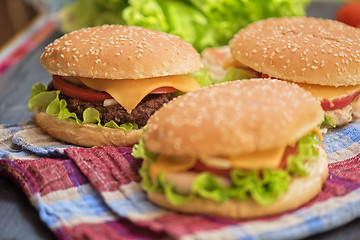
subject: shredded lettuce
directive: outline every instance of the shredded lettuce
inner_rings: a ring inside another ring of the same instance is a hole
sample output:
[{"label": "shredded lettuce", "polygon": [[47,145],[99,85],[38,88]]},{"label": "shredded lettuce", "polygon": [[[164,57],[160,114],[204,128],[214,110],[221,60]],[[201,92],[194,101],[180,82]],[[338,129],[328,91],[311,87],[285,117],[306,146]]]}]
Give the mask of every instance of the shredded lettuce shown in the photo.
[{"label": "shredded lettuce", "polygon": [[244,69],[232,67],[229,67],[227,70],[225,77],[217,81],[216,83],[220,83],[232,81],[237,80],[249,79],[251,78],[248,72]]},{"label": "shredded lettuce", "polygon": [[215,84],[215,82],[214,80],[207,71],[205,67],[204,67],[198,71],[195,72],[190,74],[197,82],[201,88],[204,87],[209,86]]},{"label": "shredded lettuce", "polygon": [[326,115],[324,116],[324,120],[321,124],[320,127],[329,127],[336,128],[336,125],[332,122],[334,122],[334,118],[330,116]]},{"label": "shredded lettuce", "polygon": [[316,134],[317,133],[313,132],[303,137],[298,141],[297,148],[298,152],[297,155],[290,155],[287,160],[287,168],[290,173],[296,174],[301,176],[305,176],[308,175],[308,171],[304,165],[305,160],[313,159],[317,159],[319,155],[319,151],[313,146],[320,144],[319,140],[316,138]]},{"label": "shredded lettuce", "polygon": [[33,111],[34,108],[37,107],[39,111],[42,111],[57,117],[60,119],[73,121],[78,124],[82,124],[89,123],[96,124],[102,127],[106,127],[125,130],[125,131],[129,131],[133,129],[140,129],[136,123],[126,123],[119,125],[112,120],[106,123],[102,123],[100,119],[99,113],[96,109],[92,108],[88,108],[84,110],[83,115],[83,120],[79,119],[74,112],[70,112],[67,108],[67,104],[65,100],[59,98],[60,90],[47,91],[45,86],[40,83],[37,84],[33,85],[32,89],[30,93],[30,97],[27,106],[29,111]]},{"label": "shredded lettuce", "polygon": [[196,196],[220,202],[224,202],[234,198],[239,201],[243,201],[249,197],[261,205],[269,205],[275,202],[280,194],[287,192],[289,184],[291,179],[291,175],[298,175],[303,176],[309,174],[304,164],[305,160],[317,159],[319,154],[317,149],[313,146],[320,144],[316,137],[316,133],[310,133],[299,140],[297,145],[298,149],[298,155],[288,157],[288,165],[287,169],[272,169],[252,170],[248,171],[239,169],[233,169],[230,173],[231,186],[224,186],[212,173],[204,172],[198,174],[191,188],[191,193],[187,195],[176,193],[174,184],[170,184],[166,182],[164,174],[160,174],[157,178],[151,179],[149,175],[149,166],[156,160],[159,155],[150,151],[146,148],[144,138],[140,139],[139,143],[134,146],[132,154],[134,157],[145,159],[146,162],[140,170],[140,174],[142,178],[142,188],[147,191],[162,192],[172,204],[177,205],[183,204],[191,198]]},{"label": "shredded lettuce", "polygon": [[236,32],[242,28],[255,21],[271,17],[294,16],[304,16],[306,7],[311,0],[272,0],[268,1],[260,0],[177,0],[78,0],[73,3],[69,4],[61,10],[60,17],[61,27],[63,32],[68,32],[79,29],[83,27],[96,26],[106,24],[117,24],[134,25],[174,34],[179,36],[186,41],[191,43],[199,52],[208,47],[216,47],[226,45]]}]

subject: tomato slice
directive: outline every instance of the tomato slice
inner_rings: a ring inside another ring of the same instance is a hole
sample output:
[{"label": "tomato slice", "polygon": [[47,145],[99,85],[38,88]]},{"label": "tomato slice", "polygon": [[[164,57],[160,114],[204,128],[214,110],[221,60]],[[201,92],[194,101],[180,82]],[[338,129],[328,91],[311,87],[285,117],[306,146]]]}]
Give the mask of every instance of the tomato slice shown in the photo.
[{"label": "tomato slice", "polygon": [[154,90],[151,92],[149,93],[152,94],[161,94],[170,93],[178,91],[176,88],[170,87],[161,87],[159,88],[158,88]]},{"label": "tomato slice", "polygon": [[286,169],[287,165],[287,158],[291,155],[296,155],[297,153],[297,145],[293,146],[287,146],[284,152],[284,154],[280,163],[278,167],[278,169]]},{"label": "tomato slice", "polygon": [[113,98],[108,93],[91,89],[84,86],[84,87],[69,83],[60,76],[56,75],[53,75],[53,82],[55,89],[57,89],[61,91],[61,93],[67,96],[88,101],[96,101],[101,102],[105,100],[106,99],[108,99]]},{"label": "tomato slice", "polygon": [[261,78],[270,78],[270,76],[268,74],[262,73],[261,74]]},{"label": "tomato slice", "polygon": [[356,92],[352,94],[351,94],[339,99],[335,99],[331,101],[331,102],[325,99],[321,101],[321,105],[322,107],[325,111],[329,111],[343,108],[350,104],[356,96],[358,96],[360,92]]},{"label": "tomato slice", "polygon": [[216,175],[228,177],[230,176],[231,169],[219,169],[210,167],[206,165],[199,160],[198,159],[194,167],[192,168],[196,171],[201,172],[207,172],[212,173]]}]

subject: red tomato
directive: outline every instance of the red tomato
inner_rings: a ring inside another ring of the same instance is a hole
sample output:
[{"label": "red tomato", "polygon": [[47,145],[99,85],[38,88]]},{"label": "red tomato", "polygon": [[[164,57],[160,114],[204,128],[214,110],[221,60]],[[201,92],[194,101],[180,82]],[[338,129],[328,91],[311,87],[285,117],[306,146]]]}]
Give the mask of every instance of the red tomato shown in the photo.
[{"label": "red tomato", "polygon": [[270,78],[270,76],[268,74],[262,73],[261,74],[261,78]]},{"label": "red tomato", "polygon": [[342,5],[338,10],[336,14],[335,19],[342,22],[354,27],[358,27],[360,24],[360,2],[350,2]]},{"label": "red tomato", "polygon": [[280,169],[286,169],[287,165],[287,158],[291,155],[296,155],[297,153],[297,145],[293,146],[287,146],[286,148],[283,156],[279,166],[277,167]]},{"label": "red tomato", "polygon": [[151,92],[149,93],[152,94],[161,94],[170,93],[178,91],[178,90],[172,87],[161,87],[159,88],[158,88],[154,90]]},{"label": "red tomato", "polygon": [[207,166],[200,161],[198,160],[193,168],[195,171],[204,172],[208,172],[212,173],[216,175],[228,177],[230,174],[231,169],[220,169],[214,168]]},{"label": "red tomato", "polygon": [[340,99],[335,99],[330,102],[327,100],[322,100],[321,103],[322,108],[326,111],[329,111],[343,108],[345,107],[352,102],[352,101],[360,92],[356,92],[352,94],[351,94]]},{"label": "red tomato", "polygon": [[85,87],[78,86],[74,84],[72,84],[63,79],[61,76],[53,75],[53,82],[55,89],[61,90],[61,93],[67,96],[88,101],[97,101],[101,102],[105,100],[105,99],[109,99],[112,98],[108,93],[100,91],[98,91]]}]

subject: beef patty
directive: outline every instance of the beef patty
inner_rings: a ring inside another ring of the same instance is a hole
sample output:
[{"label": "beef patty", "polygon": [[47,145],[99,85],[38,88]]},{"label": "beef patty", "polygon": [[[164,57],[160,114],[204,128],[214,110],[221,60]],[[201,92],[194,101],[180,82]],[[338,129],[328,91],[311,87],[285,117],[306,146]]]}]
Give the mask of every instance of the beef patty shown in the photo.
[{"label": "beef patty", "polygon": [[[99,116],[102,124],[104,124],[112,120],[119,125],[125,123],[136,123],[140,127],[145,126],[149,118],[166,103],[175,97],[171,94],[148,94],[129,114],[120,104],[116,104],[105,107],[103,106],[103,102],[92,101],[88,101],[80,99],[73,98],[60,93],[59,98],[65,100],[67,104],[67,108],[70,112],[74,112],[79,119],[83,120],[83,113],[85,109],[91,107],[95,109],[99,112]],[[47,89],[48,91],[55,90],[53,82],[52,81],[48,84]]]},{"label": "beef patty", "polygon": [[125,123],[136,123],[140,127],[144,126],[147,122],[151,115],[152,115],[166,103],[170,101],[172,98],[170,94],[153,94],[147,95],[129,114],[120,104],[116,104],[105,107],[103,106],[103,102],[88,101],[79,99],[72,98],[62,94],[59,95],[60,99],[64,99],[67,103],[67,108],[70,112],[74,112],[78,118],[82,120],[83,113],[85,109],[91,107],[95,109],[99,112],[101,122],[106,123],[112,120],[116,122],[119,125]]}]

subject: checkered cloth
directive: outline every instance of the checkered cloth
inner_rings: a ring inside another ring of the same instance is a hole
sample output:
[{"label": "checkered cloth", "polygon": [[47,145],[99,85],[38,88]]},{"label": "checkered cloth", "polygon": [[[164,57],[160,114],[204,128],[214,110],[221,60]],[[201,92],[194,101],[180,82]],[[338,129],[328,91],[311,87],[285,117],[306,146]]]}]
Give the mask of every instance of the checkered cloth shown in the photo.
[{"label": "checkered cloth", "polygon": [[324,144],[329,160],[329,176],[320,194],[304,206],[294,211],[276,216],[251,220],[230,220],[204,216],[180,214],[157,207],[148,201],[145,193],[140,189],[138,170],[142,161],[131,156],[131,148],[100,147],[92,148],[81,148],[63,144],[46,135],[30,122],[20,124],[0,126],[0,173],[8,177],[20,186],[39,213],[41,218],[59,239],[177,239],[287,239],[301,238],[331,229],[344,224],[360,216],[360,122],[353,123],[335,131],[330,132],[324,136]]}]

